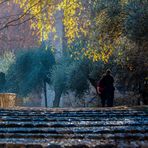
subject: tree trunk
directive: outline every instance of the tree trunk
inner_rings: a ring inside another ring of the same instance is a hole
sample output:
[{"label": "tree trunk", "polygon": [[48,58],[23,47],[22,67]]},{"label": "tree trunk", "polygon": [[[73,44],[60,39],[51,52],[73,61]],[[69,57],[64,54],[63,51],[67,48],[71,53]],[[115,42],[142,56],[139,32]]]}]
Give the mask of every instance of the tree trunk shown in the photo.
[{"label": "tree trunk", "polygon": [[45,107],[47,108],[48,107],[47,98],[46,83],[46,81],[44,81],[44,86],[43,87],[44,91],[45,103]]},{"label": "tree trunk", "polygon": [[55,88],[55,97],[53,103],[53,107],[59,107],[61,95],[62,95],[62,91],[56,90]]}]

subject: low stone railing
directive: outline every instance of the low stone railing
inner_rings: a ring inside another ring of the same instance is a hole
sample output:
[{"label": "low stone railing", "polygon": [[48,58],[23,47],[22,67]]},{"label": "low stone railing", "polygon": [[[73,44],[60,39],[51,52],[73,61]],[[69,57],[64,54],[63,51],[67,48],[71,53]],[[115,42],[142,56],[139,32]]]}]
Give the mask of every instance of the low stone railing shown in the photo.
[{"label": "low stone railing", "polygon": [[8,108],[15,107],[16,101],[16,94],[12,93],[0,93],[0,108]]}]

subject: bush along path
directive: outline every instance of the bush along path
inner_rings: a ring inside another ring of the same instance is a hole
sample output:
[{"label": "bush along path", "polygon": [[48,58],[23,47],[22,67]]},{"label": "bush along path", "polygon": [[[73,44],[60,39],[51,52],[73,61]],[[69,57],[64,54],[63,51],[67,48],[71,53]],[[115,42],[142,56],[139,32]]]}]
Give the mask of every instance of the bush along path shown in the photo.
[{"label": "bush along path", "polygon": [[138,108],[115,108],[95,109],[91,108],[81,109],[57,109],[27,108],[5,109],[0,109],[0,147],[9,147],[14,148],[18,147],[25,148],[72,148],[97,148],[102,147],[106,148],[113,147],[132,147],[130,148],[148,147],[148,107]]}]

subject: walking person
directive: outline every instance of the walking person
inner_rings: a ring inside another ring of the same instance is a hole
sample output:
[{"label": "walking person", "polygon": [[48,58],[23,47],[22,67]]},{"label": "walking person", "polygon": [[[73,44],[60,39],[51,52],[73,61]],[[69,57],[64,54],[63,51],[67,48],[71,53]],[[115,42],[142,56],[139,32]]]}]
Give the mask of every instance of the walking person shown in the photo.
[{"label": "walking person", "polygon": [[105,91],[104,80],[104,76],[105,76],[104,74],[98,83],[97,86],[97,91],[101,99],[101,101],[102,107],[105,107],[106,98],[105,97]]},{"label": "walking person", "polygon": [[103,75],[98,84],[98,85],[97,89],[99,94],[100,94],[101,99],[102,107],[105,107],[106,104],[106,102],[108,107],[112,107],[113,106],[114,94],[114,89],[115,91],[114,84],[114,79],[112,75],[111,76],[111,71],[109,70],[107,70],[105,74],[106,75]]}]

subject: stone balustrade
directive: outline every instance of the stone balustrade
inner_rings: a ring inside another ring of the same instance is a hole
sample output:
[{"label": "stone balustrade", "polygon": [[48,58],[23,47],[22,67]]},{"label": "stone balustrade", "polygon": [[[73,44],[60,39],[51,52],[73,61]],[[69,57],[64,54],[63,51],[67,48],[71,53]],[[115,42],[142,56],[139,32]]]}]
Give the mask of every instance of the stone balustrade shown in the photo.
[{"label": "stone balustrade", "polygon": [[16,99],[16,94],[12,93],[0,93],[0,108],[11,108],[15,107]]}]

